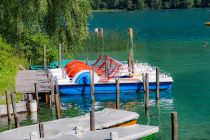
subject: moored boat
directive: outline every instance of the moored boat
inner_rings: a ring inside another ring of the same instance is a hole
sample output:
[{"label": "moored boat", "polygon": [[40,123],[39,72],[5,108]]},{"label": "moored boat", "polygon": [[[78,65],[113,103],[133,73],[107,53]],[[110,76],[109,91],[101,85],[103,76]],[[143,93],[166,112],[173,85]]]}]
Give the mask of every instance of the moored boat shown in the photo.
[{"label": "moored boat", "polygon": [[[56,138],[62,134],[65,133],[75,134],[76,131],[80,133],[84,133],[84,134],[90,130],[90,115],[88,112],[87,114],[80,116],[72,118],[66,118],[58,120],[43,122],[45,135],[45,138]],[[99,111],[95,112],[95,126],[96,130],[99,130],[111,128],[115,128],[121,126],[130,126],[135,125],[137,120],[139,116],[137,113],[123,110],[119,110],[108,108],[106,108],[101,111]],[[10,139],[16,140],[31,139],[31,135],[38,135],[39,137],[39,128],[38,123],[34,125],[26,126],[10,130],[3,132],[0,133],[0,140],[12,140]]]},{"label": "moored boat", "polygon": [[[84,63],[84,62],[76,60],[72,61],[66,65],[64,70],[60,69],[51,69],[50,72],[54,80],[57,80],[59,89],[61,95],[76,94],[90,94],[90,82],[89,71],[94,68],[94,85],[95,93],[108,93],[115,92],[116,88],[116,84],[115,83],[116,79],[120,79],[120,92],[136,92],[140,91],[144,89],[143,82],[142,74],[149,73],[149,90],[156,90],[156,71],[154,67],[147,65],[149,64],[137,63],[135,64],[134,69],[135,73],[131,73],[129,72],[127,64],[124,64],[110,57],[106,56],[100,56],[95,63],[89,66]],[[160,85],[160,90],[167,90],[171,88],[173,81],[172,77],[164,73],[160,73],[160,77],[159,81]]]}]

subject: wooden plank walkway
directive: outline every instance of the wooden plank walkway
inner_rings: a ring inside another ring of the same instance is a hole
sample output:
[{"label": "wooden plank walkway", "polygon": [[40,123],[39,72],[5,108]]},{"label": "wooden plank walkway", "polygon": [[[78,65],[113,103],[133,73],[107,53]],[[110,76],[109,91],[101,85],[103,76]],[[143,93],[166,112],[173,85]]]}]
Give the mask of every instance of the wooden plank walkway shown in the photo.
[{"label": "wooden plank walkway", "polygon": [[39,93],[43,93],[50,92],[50,83],[48,83],[47,79],[47,75],[44,70],[19,70],[16,76],[16,92],[23,93],[35,93],[34,83],[37,83],[38,85],[38,91]]}]

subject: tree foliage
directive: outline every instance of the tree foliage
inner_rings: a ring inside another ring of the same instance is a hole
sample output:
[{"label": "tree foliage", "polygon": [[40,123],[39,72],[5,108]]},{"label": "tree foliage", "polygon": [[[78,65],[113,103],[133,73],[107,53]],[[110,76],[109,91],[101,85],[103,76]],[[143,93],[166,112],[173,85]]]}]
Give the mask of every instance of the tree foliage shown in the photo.
[{"label": "tree foliage", "polygon": [[41,55],[44,44],[54,48],[60,43],[64,45],[68,49],[74,49],[73,46],[83,40],[87,37],[87,19],[90,14],[91,7],[90,6],[89,0],[33,0],[0,0],[0,33],[4,39],[14,47],[16,51],[16,54],[25,56],[29,59],[31,57],[37,57]]},{"label": "tree foliage", "polygon": [[204,7],[209,7],[210,5],[210,1],[208,0],[92,0],[91,3],[93,9],[122,9],[126,10],[145,9],[158,9],[163,8],[161,9],[178,8],[188,8],[197,7],[195,8]]}]

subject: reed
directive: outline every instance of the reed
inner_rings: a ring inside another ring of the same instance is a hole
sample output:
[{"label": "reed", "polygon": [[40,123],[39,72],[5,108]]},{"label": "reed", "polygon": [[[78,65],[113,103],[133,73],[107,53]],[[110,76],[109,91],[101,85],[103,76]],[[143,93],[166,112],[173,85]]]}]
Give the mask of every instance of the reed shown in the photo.
[{"label": "reed", "polygon": [[77,52],[101,52],[101,53],[109,51],[123,51],[128,50],[129,45],[129,41],[128,36],[126,32],[114,31],[113,31],[104,32],[104,33],[102,38],[98,32],[98,34],[93,32],[89,33],[89,37],[77,46],[73,48],[75,48],[74,51]]}]

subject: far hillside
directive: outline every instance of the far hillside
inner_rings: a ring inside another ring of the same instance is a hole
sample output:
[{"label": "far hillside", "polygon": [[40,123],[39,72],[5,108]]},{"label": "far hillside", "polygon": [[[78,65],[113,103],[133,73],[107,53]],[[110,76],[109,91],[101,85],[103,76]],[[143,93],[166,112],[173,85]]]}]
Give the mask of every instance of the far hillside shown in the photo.
[{"label": "far hillside", "polygon": [[97,10],[107,9],[126,10],[136,10],[153,9],[169,9],[188,8],[205,8],[210,7],[210,0],[91,0],[91,3],[92,9]]}]

